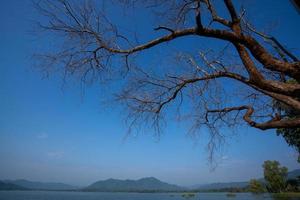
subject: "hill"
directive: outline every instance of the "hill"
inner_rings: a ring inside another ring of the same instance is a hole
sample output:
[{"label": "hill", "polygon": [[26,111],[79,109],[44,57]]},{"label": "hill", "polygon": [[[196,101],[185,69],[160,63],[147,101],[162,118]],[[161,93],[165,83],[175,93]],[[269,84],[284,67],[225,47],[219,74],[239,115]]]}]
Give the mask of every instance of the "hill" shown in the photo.
[{"label": "hill", "polygon": [[[248,186],[249,185],[249,181],[245,181],[241,182],[230,182],[218,183],[204,184],[191,187],[191,189],[198,190],[202,190],[200,191],[207,190],[218,190],[228,188],[244,188]],[[294,179],[300,176],[300,169],[298,169],[288,172],[288,179]],[[264,178],[260,178],[259,180],[263,182],[264,182]]]},{"label": "hill", "polygon": [[0,181],[0,190],[28,190],[27,188],[17,185],[11,183],[7,183]]},{"label": "hill", "polygon": [[149,178],[144,178],[137,180],[127,180],[109,179],[102,181],[98,181],[85,188],[84,187],[84,191],[93,191],[112,192],[152,192],[173,191],[181,191],[185,189],[176,185],[166,183],[159,180],[153,177],[147,177]]},{"label": "hill", "polygon": [[[109,179],[101,181],[98,181],[80,190],[78,187],[62,183],[44,182],[38,182],[30,181],[22,179],[16,180],[10,180],[0,181],[0,190],[74,190],[89,191],[112,192],[162,192],[183,191],[189,189],[182,187],[164,182],[161,181],[153,177],[146,178],[142,178],[138,180],[129,180]],[[197,191],[213,191],[225,189],[232,189],[243,188],[247,187],[249,183],[247,180],[243,182],[234,182],[216,183],[197,185],[189,188],[190,190]],[[294,179],[300,176],[300,169],[296,169],[288,173],[288,179]],[[263,178],[260,179],[260,181],[264,182]]]},{"label": "hill", "polygon": [[297,170],[290,171],[288,174],[288,179],[295,179],[300,176],[300,169],[295,169]]},{"label": "hill", "polygon": [[195,187],[192,189],[203,190],[214,190],[228,188],[244,188],[248,186],[249,182],[245,181],[243,182],[232,182],[218,183],[214,183],[201,185],[196,188]]},{"label": "hill", "polygon": [[30,181],[22,179],[17,179],[19,180],[6,180],[5,183],[9,183],[12,184],[26,188],[33,190],[73,190],[78,189],[77,187],[69,185],[62,183],[44,182],[38,182]]}]

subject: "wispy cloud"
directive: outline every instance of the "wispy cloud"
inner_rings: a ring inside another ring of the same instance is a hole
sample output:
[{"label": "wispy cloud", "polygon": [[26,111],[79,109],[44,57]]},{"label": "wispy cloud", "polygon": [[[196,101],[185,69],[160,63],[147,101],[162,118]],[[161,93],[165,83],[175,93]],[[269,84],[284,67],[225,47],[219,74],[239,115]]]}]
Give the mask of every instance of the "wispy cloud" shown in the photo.
[{"label": "wispy cloud", "polygon": [[222,156],[221,160],[224,161],[224,160],[228,160],[229,158],[229,157],[225,155],[223,156]]},{"label": "wispy cloud", "polygon": [[38,135],[37,136],[38,139],[47,139],[48,138],[48,134],[43,132],[44,133],[42,133]]},{"label": "wispy cloud", "polygon": [[52,152],[48,152],[47,155],[48,157],[55,158],[62,158],[64,156],[64,152],[62,151],[54,151]]}]

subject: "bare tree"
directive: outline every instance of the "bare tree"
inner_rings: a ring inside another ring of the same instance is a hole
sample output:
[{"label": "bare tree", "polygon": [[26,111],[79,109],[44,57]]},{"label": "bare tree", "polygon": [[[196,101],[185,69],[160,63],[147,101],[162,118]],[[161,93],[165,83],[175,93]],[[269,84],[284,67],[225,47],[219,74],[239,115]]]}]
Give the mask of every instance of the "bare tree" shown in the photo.
[{"label": "bare tree", "polygon": [[[58,40],[64,43],[57,53],[40,55],[44,69],[48,71],[55,69],[63,69],[65,75],[79,75],[83,82],[92,81],[105,75],[113,76],[122,71],[124,76],[123,89],[116,97],[125,104],[129,111],[129,117],[132,126],[143,123],[147,123],[159,130],[161,121],[167,112],[173,112],[174,106],[180,107],[188,113],[187,118],[193,122],[191,130],[197,130],[204,126],[210,130],[211,138],[209,146],[213,151],[223,135],[219,130],[224,125],[231,127],[238,125],[244,122],[251,127],[263,130],[285,128],[300,128],[300,83],[300,61],[275,38],[254,28],[246,18],[246,10],[237,11],[231,0],[218,1],[206,0],[147,0],[142,1],[134,0],[130,1],[120,0],[111,2],[130,9],[149,10],[159,17],[158,24],[154,29],[153,39],[144,43],[135,41],[135,35],[130,32],[125,33],[115,24],[110,21],[109,16],[101,7],[98,2],[85,1],[79,2],[63,0],[43,0],[36,3],[37,9],[47,20],[39,25],[43,30],[59,35]],[[186,39],[188,43],[190,38],[206,38],[206,40],[220,40],[223,46],[217,49],[198,49],[195,53],[176,52],[168,68],[160,67],[147,67],[134,64],[134,59],[140,54],[158,46],[162,48],[169,48],[164,44],[174,42],[177,38]],[[298,113],[292,118],[288,117],[277,103],[288,107]],[[229,17],[222,17],[217,11],[215,4],[219,7],[224,7]]]}]

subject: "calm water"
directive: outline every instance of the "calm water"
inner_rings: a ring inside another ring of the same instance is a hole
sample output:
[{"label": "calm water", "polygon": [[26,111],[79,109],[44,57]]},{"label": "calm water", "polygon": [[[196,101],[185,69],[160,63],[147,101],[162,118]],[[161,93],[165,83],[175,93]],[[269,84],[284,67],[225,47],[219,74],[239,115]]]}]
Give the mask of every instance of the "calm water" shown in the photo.
[{"label": "calm water", "polygon": [[[188,198],[182,197],[180,193],[174,194],[166,193],[168,194],[160,194],[138,193],[104,193],[82,192],[57,192],[35,191],[0,191],[0,200],[187,200],[185,199],[194,200],[192,199],[199,200],[226,200],[230,199],[235,200],[274,200],[270,196],[266,195],[262,195],[258,196],[250,194],[242,193],[244,194],[237,194],[236,197],[227,197],[225,193],[200,193],[193,197]],[[299,200],[299,198],[289,198],[287,199],[277,199],[280,200]]]}]

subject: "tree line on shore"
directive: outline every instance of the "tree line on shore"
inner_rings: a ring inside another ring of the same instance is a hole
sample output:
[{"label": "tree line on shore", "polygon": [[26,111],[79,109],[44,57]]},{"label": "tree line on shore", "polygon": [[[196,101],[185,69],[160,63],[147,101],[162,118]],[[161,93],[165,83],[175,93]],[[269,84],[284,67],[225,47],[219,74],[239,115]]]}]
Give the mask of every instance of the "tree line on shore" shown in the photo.
[{"label": "tree line on shore", "polygon": [[255,179],[250,180],[249,187],[249,191],[253,193],[262,193],[266,192],[273,193],[294,192],[299,192],[300,190],[300,176],[299,176],[295,178],[288,179],[288,168],[280,165],[279,161],[274,161],[266,160],[263,165],[264,175],[264,179],[263,181]]}]

